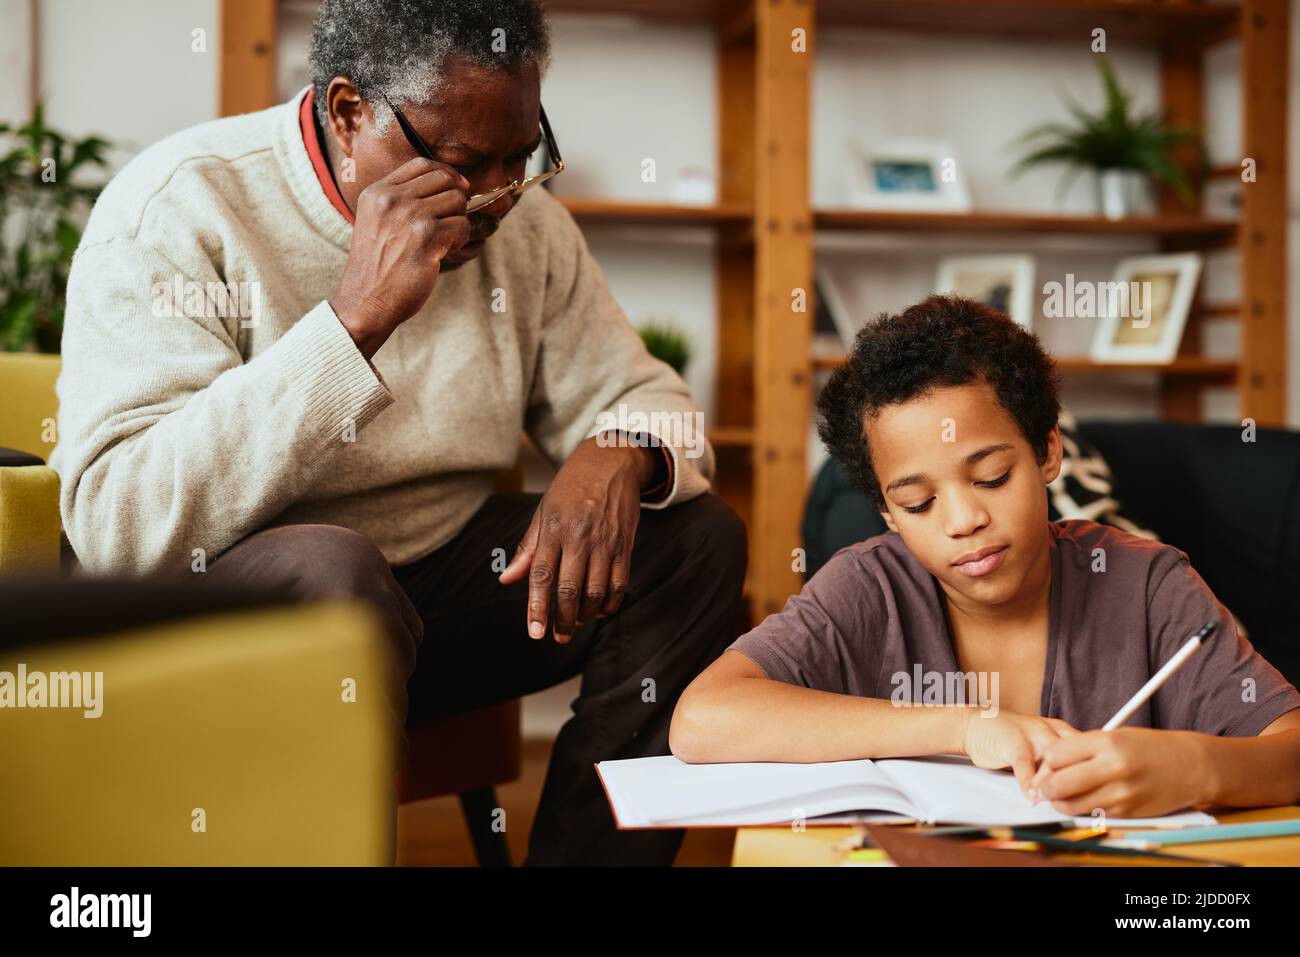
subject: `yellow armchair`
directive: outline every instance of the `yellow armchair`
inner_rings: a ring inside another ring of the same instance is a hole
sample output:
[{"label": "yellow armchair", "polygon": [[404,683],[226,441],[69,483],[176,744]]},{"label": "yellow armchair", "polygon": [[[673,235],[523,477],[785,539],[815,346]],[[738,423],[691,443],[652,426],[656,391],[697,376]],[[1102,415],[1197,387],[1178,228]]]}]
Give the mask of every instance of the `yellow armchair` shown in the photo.
[{"label": "yellow armchair", "polygon": [[[0,456],[0,577],[17,572],[57,571],[59,564],[61,525],[59,514],[59,482],[55,472],[43,464],[4,465]],[[0,450],[9,449],[47,461],[56,437],[57,400],[55,385],[62,364],[58,356],[24,353],[0,353]]]},{"label": "yellow armchair", "polygon": [[[0,765],[6,785],[0,788],[0,861],[7,865],[52,866],[301,865],[392,865],[395,848],[396,720],[384,694],[392,673],[389,646],[376,615],[356,602],[335,602],[208,614],[92,637],[0,646],[0,699],[7,694],[11,702],[0,710]],[[82,676],[77,685],[60,680],[61,697],[51,691],[59,674]],[[48,690],[40,700],[32,689],[38,683]],[[24,694],[24,707],[14,705],[15,694]]]}]

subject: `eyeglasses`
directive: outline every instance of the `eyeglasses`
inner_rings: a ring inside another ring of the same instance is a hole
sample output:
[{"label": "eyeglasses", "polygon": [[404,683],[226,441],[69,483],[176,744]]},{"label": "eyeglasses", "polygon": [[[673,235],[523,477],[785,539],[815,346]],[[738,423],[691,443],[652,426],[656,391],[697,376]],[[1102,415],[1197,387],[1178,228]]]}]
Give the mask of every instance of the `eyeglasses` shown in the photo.
[{"label": "eyeglasses", "polygon": [[[490,205],[508,193],[516,196],[561,172],[565,168],[543,107],[539,104],[541,130],[547,145],[550,160],[554,168],[542,173],[506,184],[485,193],[471,195],[467,201],[466,212],[471,212]],[[438,163],[430,150],[398,107],[381,90],[381,95],[393,113],[410,145],[422,156]]]}]

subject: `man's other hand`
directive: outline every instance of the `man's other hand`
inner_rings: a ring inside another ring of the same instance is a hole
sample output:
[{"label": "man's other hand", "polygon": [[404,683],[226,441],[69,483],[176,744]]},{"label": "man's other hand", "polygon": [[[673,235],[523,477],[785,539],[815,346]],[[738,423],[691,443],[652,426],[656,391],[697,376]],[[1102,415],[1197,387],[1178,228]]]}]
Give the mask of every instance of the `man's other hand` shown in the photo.
[{"label": "man's other hand", "polygon": [[514,584],[528,574],[527,630],[532,638],[542,639],[553,606],[555,640],[566,644],[580,624],[617,612],[629,580],[632,548],[640,514],[640,495],[653,475],[658,449],[623,445],[602,447],[595,436],[582,442],[562,466],[541,501],[511,561],[499,578],[502,584]]}]

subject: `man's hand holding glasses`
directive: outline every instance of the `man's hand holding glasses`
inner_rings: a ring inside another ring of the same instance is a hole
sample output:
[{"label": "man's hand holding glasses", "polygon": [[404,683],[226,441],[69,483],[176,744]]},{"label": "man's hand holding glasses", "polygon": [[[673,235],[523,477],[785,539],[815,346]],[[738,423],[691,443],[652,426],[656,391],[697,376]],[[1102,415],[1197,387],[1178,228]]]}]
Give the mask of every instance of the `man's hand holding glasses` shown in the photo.
[{"label": "man's hand holding glasses", "polygon": [[386,94],[382,95],[416,156],[360,193],[348,263],[330,304],[366,359],[370,359],[397,326],[420,310],[432,294],[444,257],[474,240],[475,247],[486,240],[489,230],[476,237],[468,214],[495,204],[506,195],[515,198],[565,169],[544,109],[540,108],[540,140],[545,138],[552,170],[510,182],[480,194],[470,194],[471,182],[450,166],[437,160],[402,112]]},{"label": "man's hand holding glasses", "polygon": [[400,324],[421,310],[432,294],[445,255],[467,243],[472,228],[465,208],[471,184],[448,165],[417,156],[363,191],[357,204],[356,219],[347,265],[330,304],[364,356],[369,359]]}]

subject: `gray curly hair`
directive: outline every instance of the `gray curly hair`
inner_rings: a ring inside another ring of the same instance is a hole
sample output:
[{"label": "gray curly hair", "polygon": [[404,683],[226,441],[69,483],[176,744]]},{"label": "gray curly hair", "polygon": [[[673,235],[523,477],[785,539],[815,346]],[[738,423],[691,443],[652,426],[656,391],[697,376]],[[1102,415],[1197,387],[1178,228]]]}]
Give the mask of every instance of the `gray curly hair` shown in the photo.
[{"label": "gray curly hair", "polygon": [[[337,76],[347,76],[370,105],[382,100],[381,91],[399,104],[427,102],[443,82],[442,71],[448,55],[457,55],[482,68],[516,71],[531,61],[543,72],[551,59],[549,27],[537,0],[323,0],[314,26],[309,56],[315,106],[323,124],[326,120],[326,95],[330,81]],[[375,110],[377,127],[382,131],[393,118],[390,110]]]}]

